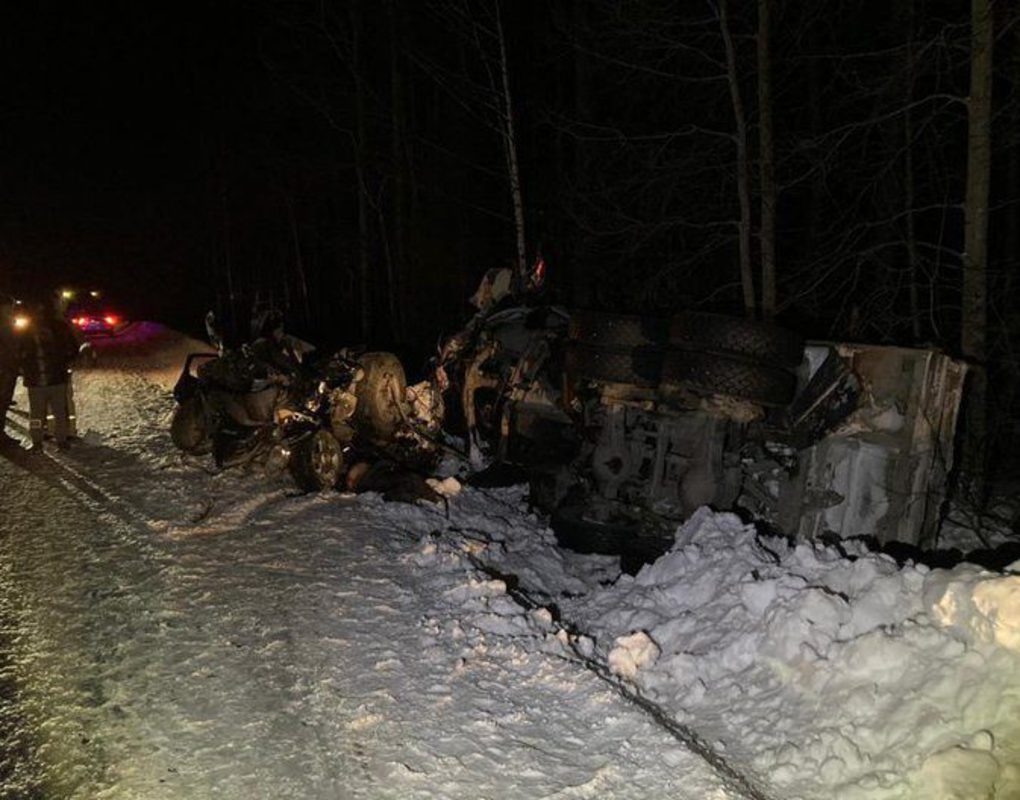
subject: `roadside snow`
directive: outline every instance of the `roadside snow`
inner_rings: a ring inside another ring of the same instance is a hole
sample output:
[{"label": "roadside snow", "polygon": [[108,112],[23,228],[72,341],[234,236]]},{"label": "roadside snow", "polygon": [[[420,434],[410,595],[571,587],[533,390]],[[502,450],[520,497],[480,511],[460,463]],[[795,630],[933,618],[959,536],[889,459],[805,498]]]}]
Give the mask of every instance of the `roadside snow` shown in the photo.
[{"label": "roadside snow", "polygon": [[523,489],[461,491],[451,496],[449,519],[437,507],[388,504],[373,496],[295,496],[285,479],[235,473],[207,475],[208,465],[184,460],[168,446],[168,390],[192,342],[153,326],[135,343],[110,343],[96,367],[75,376],[87,445],[54,459],[52,471],[0,461],[4,491],[3,550],[0,681],[15,683],[23,716],[12,734],[0,716],[0,734],[26,750],[45,778],[75,797],[669,797],[725,800],[747,795],[610,688],[612,679],[697,736],[706,749],[768,797],[785,800],[1008,799],[1020,796],[1020,574],[988,572],[967,564],[948,571],[897,562],[849,540],[839,549],[764,536],[734,516],[701,509],[677,533],[674,548],[633,577],[621,573],[616,559],[562,552],[541,520],[528,512]]},{"label": "roadside snow", "polygon": [[[701,510],[679,530],[675,548],[632,578],[625,576],[589,602],[583,612],[600,639],[636,629],[645,630],[664,655],[638,676],[642,688],[668,707],[734,747],[734,756],[749,762],[782,797],[888,798],[897,797],[1012,797],[1020,793],[1020,650],[1016,646],[1020,576],[998,576],[965,565],[949,572],[910,564],[900,569],[891,558],[848,545],[848,552],[761,536],[733,516]],[[942,794],[954,779],[946,773],[961,769],[968,780],[966,795]]]},{"label": "roadside snow", "polygon": [[484,559],[533,588],[536,597],[554,598],[564,619],[573,622],[574,651],[585,648],[677,720],[691,727],[731,764],[774,798],[885,800],[893,798],[1013,798],[1020,795],[1020,570],[995,574],[965,563],[949,571],[896,561],[849,540],[842,550],[762,535],[733,515],[701,509],[678,531],[674,548],[636,575],[608,575],[596,556],[587,565],[551,550],[548,532],[536,524],[513,524],[490,512],[515,500],[508,491],[473,510],[465,498],[459,523],[492,541],[481,550]]},{"label": "roadside snow", "polygon": [[214,475],[172,451],[166,432],[173,363],[195,344],[153,327],[153,336],[107,343],[96,365],[74,376],[84,442],[65,453],[0,457],[0,685],[5,701],[0,717],[0,796],[26,798],[505,798],[739,798],[714,771],[608,686],[546,644],[552,619],[514,603],[501,582],[475,570],[455,533],[434,533],[446,524],[438,510],[391,506],[372,496],[296,495],[286,481],[237,471]]}]

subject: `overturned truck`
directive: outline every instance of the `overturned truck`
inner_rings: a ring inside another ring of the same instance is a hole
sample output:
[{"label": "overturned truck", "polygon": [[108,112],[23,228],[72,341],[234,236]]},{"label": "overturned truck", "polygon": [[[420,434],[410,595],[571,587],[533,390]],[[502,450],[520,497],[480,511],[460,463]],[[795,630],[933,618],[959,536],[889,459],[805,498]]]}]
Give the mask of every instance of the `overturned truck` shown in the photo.
[{"label": "overturned truck", "polygon": [[934,544],[953,456],[953,441],[966,370],[963,364],[936,350],[804,341],[794,333],[772,325],[712,314],[686,313],[667,319],[545,307],[503,309],[475,325],[470,346],[459,348],[456,365],[445,365],[454,374],[470,442],[484,442],[493,459],[525,468],[533,502],[550,514],[560,540],[577,550],[616,551],[622,537],[645,542],[650,551],[663,544],[674,524],[700,506],[743,511],[783,532],[805,538],[865,536],[923,546]]}]

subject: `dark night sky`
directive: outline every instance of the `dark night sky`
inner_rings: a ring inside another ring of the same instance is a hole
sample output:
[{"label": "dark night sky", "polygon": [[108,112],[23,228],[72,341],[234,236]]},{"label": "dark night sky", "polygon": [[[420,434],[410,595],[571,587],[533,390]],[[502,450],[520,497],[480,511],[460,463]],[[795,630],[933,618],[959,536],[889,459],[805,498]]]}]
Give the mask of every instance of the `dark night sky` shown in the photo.
[{"label": "dark night sky", "polygon": [[230,4],[208,4],[213,11],[173,3],[5,4],[0,20],[4,82],[2,110],[0,179],[2,210],[0,282],[88,280],[118,284],[121,294],[136,281],[153,286],[182,271],[183,262],[194,257],[202,193],[210,167],[208,142],[217,135],[227,79],[237,80],[238,62],[224,69],[231,51],[248,43]]},{"label": "dark night sky", "polygon": [[[223,292],[223,197],[229,195],[234,269],[270,269],[290,252],[289,233],[265,233],[285,215],[280,199],[281,181],[295,180],[291,193],[318,231],[336,228],[340,239],[350,240],[355,217],[348,137],[332,128],[293,86],[294,81],[338,80],[331,88],[339,98],[350,97],[345,70],[323,57],[306,67],[286,39],[289,12],[299,16],[316,4],[275,5],[260,2],[138,3],[116,0],[96,3],[5,4],[0,14],[0,63],[6,76],[0,107],[0,290],[37,293],[65,283],[92,283],[123,300],[131,316],[151,315],[175,324],[191,325]],[[383,85],[389,79],[386,30],[371,31],[377,46],[366,48],[368,66]],[[328,5],[341,20],[346,14],[345,2]],[[286,60],[282,79],[274,57]],[[322,189],[325,180],[339,188]]]},{"label": "dark night sky", "polygon": [[[0,290],[24,292],[70,281],[94,283],[125,299],[127,313],[188,325],[225,296],[225,276],[254,290],[232,304],[243,310],[258,291],[340,338],[354,334],[359,285],[354,72],[332,45],[350,30],[348,1],[51,2],[5,3],[0,13]],[[691,130],[726,133],[735,125],[725,80],[707,80],[725,59],[710,7],[657,1],[597,4],[518,0],[502,3],[516,108],[529,243],[551,257],[553,287],[580,304],[662,313],[686,305],[741,314],[735,228],[734,147],[727,135],[687,135]],[[784,6],[774,29],[778,170],[782,182],[778,243],[786,321],[814,334],[902,339],[912,334],[904,312],[909,275],[903,270],[901,81],[906,26],[899,7],[867,1],[831,4],[831,15],[813,6]],[[515,246],[500,139],[471,85],[485,75],[470,42],[435,10],[460,4],[362,0],[366,184],[373,203],[367,227],[372,334],[378,339],[432,340],[466,313],[465,299],[485,269],[508,263]],[[917,105],[914,190],[925,263],[926,328],[920,335],[955,342],[956,284],[940,247],[958,247],[965,127],[960,105],[935,100]],[[943,0],[918,3],[917,35],[931,42],[914,94],[965,93],[966,49],[953,45],[966,31],[966,14]],[[754,8],[736,5],[733,22],[756,149]],[[994,139],[1017,171],[1020,149],[1001,130]],[[393,58],[406,92],[399,115],[394,111]],[[401,115],[407,152],[395,157]],[[318,305],[301,308],[300,282]],[[995,208],[1014,208],[1012,186]],[[1019,112],[1002,105],[999,126]]]},{"label": "dark night sky", "polygon": [[[93,284],[122,299],[123,313],[194,330],[206,308],[217,308],[242,336],[254,306],[267,303],[286,310],[290,329],[322,344],[362,342],[423,358],[470,313],[466,300],[486,269],[513,264],[515,245],[493,40],[476,34],[500,7],[515,109],[529,258],[540,248],[550,265],[548,297],[566,305],[667,316],[681,308],[744,314],[739,260],[736,125],[715,5],[664,0],[463,0],[250,0],[43,2],[0,5],[0,291],[27,296],[70,282]],[[970,20],[966,3],[926,0],[908,4],[834,0],[824,3],[772,4],[773,118],[779,191],[776,226],[778,322],[814,337],[959,348],[967,143]],[[1020,213],[1020,35],[1016,4],[997,3],[989,268],[990,363],[1015,382]],[[749,134],[748,262],[761,266],[761,207],[756,3],[732,4],[730,27]]]}]

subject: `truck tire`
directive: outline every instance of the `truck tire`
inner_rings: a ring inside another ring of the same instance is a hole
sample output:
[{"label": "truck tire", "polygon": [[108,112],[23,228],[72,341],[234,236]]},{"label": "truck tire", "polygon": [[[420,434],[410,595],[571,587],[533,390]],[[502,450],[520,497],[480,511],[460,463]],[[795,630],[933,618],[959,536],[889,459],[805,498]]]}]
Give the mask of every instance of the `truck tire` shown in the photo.
[{"label": "truck tire", "polygon": [[357,383],[355,389],[357,404],[354,415],[355,427],[364,430],[371,438],[382,441],[390,441],[404,420],[405,411],[402,407],[406,394],[406,378],[402,364],[394,354],[386,352],[368,352],[357,359],[365,374]]},{"label": "truck tire", "polygon": [[577,342],[569,342],[565,352],[565,371],[571,377],[603,382],[628,383],[645,387],[655,387],[658,383],[662,366],[663,350],[649,347],[620,348],[597,347]]},{"label": "truck tire", "polygon": [[192,454],[204,454],[210,452],[212,444],[208,421],[201,397],[196,395],[186,399],[175,409],[171,422],[170,433],[173,444],[181,451]]},{"label": "truck tire", "polygon": [[331,489],[336,486],[344,472],[344,461],[341,445],[330,432],[320,429],[300,440],[293,446],[288,466],[296,485],[304,492],[316,492]]},{"label": "truck tire", "polygon": [[571,311],[568,329],[568,339],[590,346],[614,348],[631,348],[645,346],[661,346],[668,341],[669,321],[659,317],[611,314],[585,310]]},{"label": "truck tire", "polygon": [[717,354],[680,350],[668,351],[663,359],[662,382],[686,387],[699,391],[726,395],[768,406],[782,406],[788,404],[793,398],[796,382],[795,376],[790,371],[733,356],[725,357]]},{"label": "truck tire", "polygon": [[767,364],[787,368],[797,368],[803,359],[804,340],[799,334],[771,324],[722,315],[698,312],[686,312],[673,317],[670,322],[669,341],[673,347],[737,355]]},{"label": "truck tire", "polygon": [[575,552],[620,556],[622,570],[629,574],[635,574],[643,564],[652,562],[669,550],[674,542],[673,529],[663,530],[643,528],[632,520],[597,522],[586,519],[585,514],[586,504],[567,503],[556,509],[551,516],[550,524],[559,545]]}]

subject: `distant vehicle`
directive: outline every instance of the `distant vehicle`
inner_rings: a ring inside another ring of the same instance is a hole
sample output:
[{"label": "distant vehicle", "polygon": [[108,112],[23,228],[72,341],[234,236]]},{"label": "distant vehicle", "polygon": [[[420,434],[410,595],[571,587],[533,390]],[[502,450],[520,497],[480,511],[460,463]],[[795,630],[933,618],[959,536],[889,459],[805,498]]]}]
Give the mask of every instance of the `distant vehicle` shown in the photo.
[{"label": "distant vehicle", "polygon": [[87,336],[117,335],[128,325],[128,321],[120,311],[106,297],[104,293],[96,289],[87,290],[71,289],[62,289],[61,298],[65,304],[65,318],[77,329]]},{"label": "distant vehicle", "polygon": [[28,319],[25,313],[20,300],[15,297],[4,292],[0,292],[0,311],[4,316],[4,323],[9,324],[16,330],[24,329],[28,323]]}]

